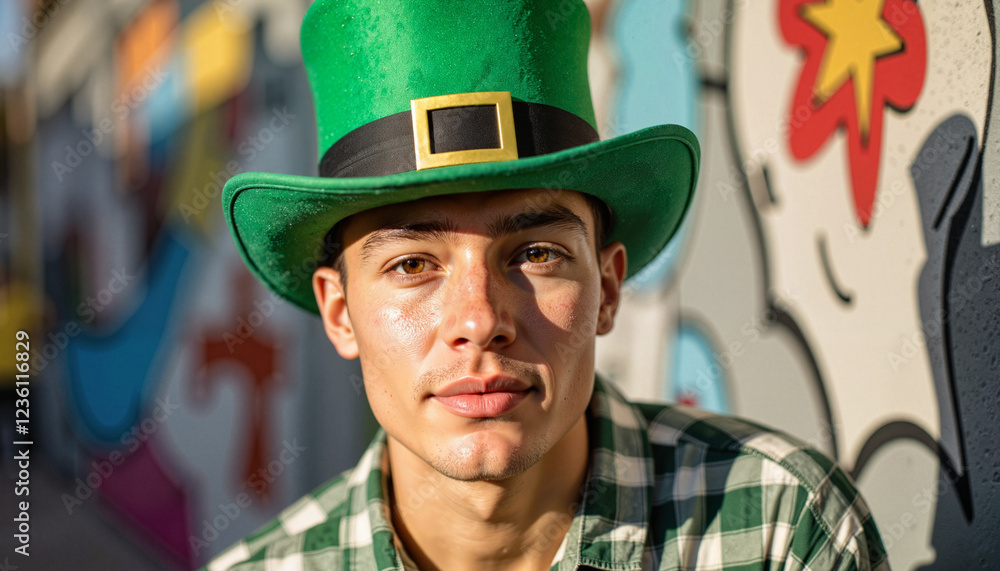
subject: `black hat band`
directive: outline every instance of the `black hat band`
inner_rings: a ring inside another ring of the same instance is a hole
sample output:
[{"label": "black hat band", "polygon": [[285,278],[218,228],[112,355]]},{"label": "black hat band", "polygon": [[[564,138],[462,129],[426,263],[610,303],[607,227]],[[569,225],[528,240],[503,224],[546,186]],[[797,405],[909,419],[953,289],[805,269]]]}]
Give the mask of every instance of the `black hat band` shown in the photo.
[{"label": "black hat band", "polygon": [[[413,112],[400,112],[371,122],[353,130],[332,145],[323,156],[319,166],[319,176],[344,178],[384,176],[417,170]],[[599,134],[587,121],[557,107],[543,104],[514,101],[511,105],[517,152],[512,158],[524,158],[552,153],[598,141]],[[493,105],[467,105],[429,110],[427,114],[427,132],[431,154],[499,149],[502,128]]]}]

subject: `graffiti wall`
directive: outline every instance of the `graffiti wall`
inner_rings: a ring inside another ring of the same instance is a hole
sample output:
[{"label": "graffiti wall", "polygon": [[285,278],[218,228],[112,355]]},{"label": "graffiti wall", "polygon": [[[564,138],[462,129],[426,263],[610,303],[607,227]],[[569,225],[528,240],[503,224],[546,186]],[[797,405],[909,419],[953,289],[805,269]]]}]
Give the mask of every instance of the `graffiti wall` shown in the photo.
[{"label": "graffiti wall", "polygon": [[[273,517],[276,511],[356,461],[372,431],[356,366],[337,358],[314,319],[273,296],[252,278],[233,247],[220,208],[221,185],[236,172],[255,170],[309,174],[316,170],[315,130],[311,99],[298,52],[298,30],[307,2],[232,0],[210,2],[67,0],[40,2],[18,0],[2,3],[4,181],[0,191],[0,334],[11,341],[18,330],[31,332],[30,431],[15,438],[4,408],[3,458],[13,458],[10,441],[32,441],[30,564],[30,569],[61,569],[74,562],[93,569],[194,568]],[[7,515],[16,508],[5,480],[2,556],[14,554]],[[3,342],[3,368],[14,364],[13,343]],[[302,261],[301,276],[307,280],[319,256]],[[14,371],[4,369],[5,396],[12,394]]]},{"label": "graffiti wall", "polygon": [[[696,205],[678,235],[652,265],[630,281],[616,330],[598,342],[598,368],[635,398],[667,400],[746,417],[783,429],[836,457],[870,502],[895,569],[990,568],[1000,557],[1000,123],[995,108],[997,40],[993,1],[893,0],[587,0],[593,22],[589,75],[602,138],[662,123],[680,123],[697,132],[704,152]],[[220,188],[232,174],[253,170],[315,175],[317,162],[312,102],[298,52],[298,29],[309,0],[6,0],[0,11],[0,340],[30,332],[30,425],[15,435],[15,344],[0,341],[0,454],[5,475],[0,513],[17,513],[13,441],[31,441],[31,568],[191,569],[274,516],[277,510],[356,462],[374,429],[356,365],[338,358],[317,320],[274,297],[249,275],[232,244],[220,210]],[[18,544],[9,517],[0,522],[0,566]],[[299,276],[306,280],[324,251],[302,261]]]},{"label": "graffiti wall", "polygon": [[[607,106],[622,118],[636,112],[630,74],[659,73],[662,88],[642,126],[659,122],[669,113],[701,135],[704,160],[697,205],[683,234],[661,269],[631,289],[626,317],[602,344],[603,368],[636,396],[664,398],[740,415],[782,428],[834,456],[855,479],[874,510],[894,568],[991,568],[999,556],[995,539],[1000,535],[1000,422],[1000,190],[995,173],[994,78],[995,28],[992,3],[891,0],[778,0],[693,3],[664,28],[675,36],[668,40],[628,20],[642,2],[622,0],[608,29],[622,44],[616,63],[621,76]],[[699,111],[693,115],[675,101],[693,93]],[[654,70],[640,69],[652,49],[661,54]]]}]

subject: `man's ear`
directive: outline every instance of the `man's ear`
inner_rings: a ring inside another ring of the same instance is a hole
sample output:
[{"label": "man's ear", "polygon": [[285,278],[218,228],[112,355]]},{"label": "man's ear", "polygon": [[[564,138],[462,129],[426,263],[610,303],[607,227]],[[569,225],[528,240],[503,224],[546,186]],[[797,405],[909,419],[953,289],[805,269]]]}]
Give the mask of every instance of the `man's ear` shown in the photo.
[{"label": "man's ear", "polygon": [[604,247],[601,251],[600,261],[601,277],[601,299],[596,334],[603,335],[611,331],[614,323],[614,319],[620,301],[622,286],[627,270],[627,256],[625,246],[620,242],[615,242]]},{"label": "man's ear", "polygon": [[340,355],[346,359],[353,359],[359,356],[358,345],[347,308],[346,297],[340,278],[339,272],[329,267],[321,266],[314,271],[312,279],[313,290],[326,333]]}]

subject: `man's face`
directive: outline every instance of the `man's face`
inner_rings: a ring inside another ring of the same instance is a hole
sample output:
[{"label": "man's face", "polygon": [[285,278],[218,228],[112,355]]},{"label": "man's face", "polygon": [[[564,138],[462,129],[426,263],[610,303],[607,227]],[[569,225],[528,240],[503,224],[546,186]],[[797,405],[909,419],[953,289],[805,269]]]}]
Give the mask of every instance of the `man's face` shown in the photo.
[{"label": "man's face", "polygon": [[593,391],[594,336],[610,331],[626,266],[624,248],[619,242],[603,248],[600,262],[595,249],[594,216],[582,195],[572,191],[527,190],[454,195],[383,207],[355,215],[344,226],[347,295],[345,300],[336,271],[320,267],[313,281],[327,333],[343,357],[360,356],[368,398],[375,415],[390,437],[442,474],[460,480],[499,480],[518,474],[535,464],[581,419]]}]

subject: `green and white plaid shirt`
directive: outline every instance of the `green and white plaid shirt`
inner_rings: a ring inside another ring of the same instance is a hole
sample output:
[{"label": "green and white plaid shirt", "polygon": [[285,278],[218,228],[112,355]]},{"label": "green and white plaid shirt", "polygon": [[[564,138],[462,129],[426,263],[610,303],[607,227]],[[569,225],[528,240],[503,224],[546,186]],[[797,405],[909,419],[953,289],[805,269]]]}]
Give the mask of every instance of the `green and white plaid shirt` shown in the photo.
[{"label": "green and white plaid shirt", "polygon": [[[795,439],[741,420],[676,405],[628,403],[614,387],[598,378],[587,414],[590,448],[590,468],[577,510],[550,569],[560,571],[595,568],[611,571],[645,570],[856,569],[889,569],[884,548],[869,510],[850,480],[830,459]],[[280,569],[408,570],[416,568],[395,538],[388,511],[386,437],[381,429],[356,466],[286,509],[274,521],[217,557],[206,568],[270,571]]]}]

